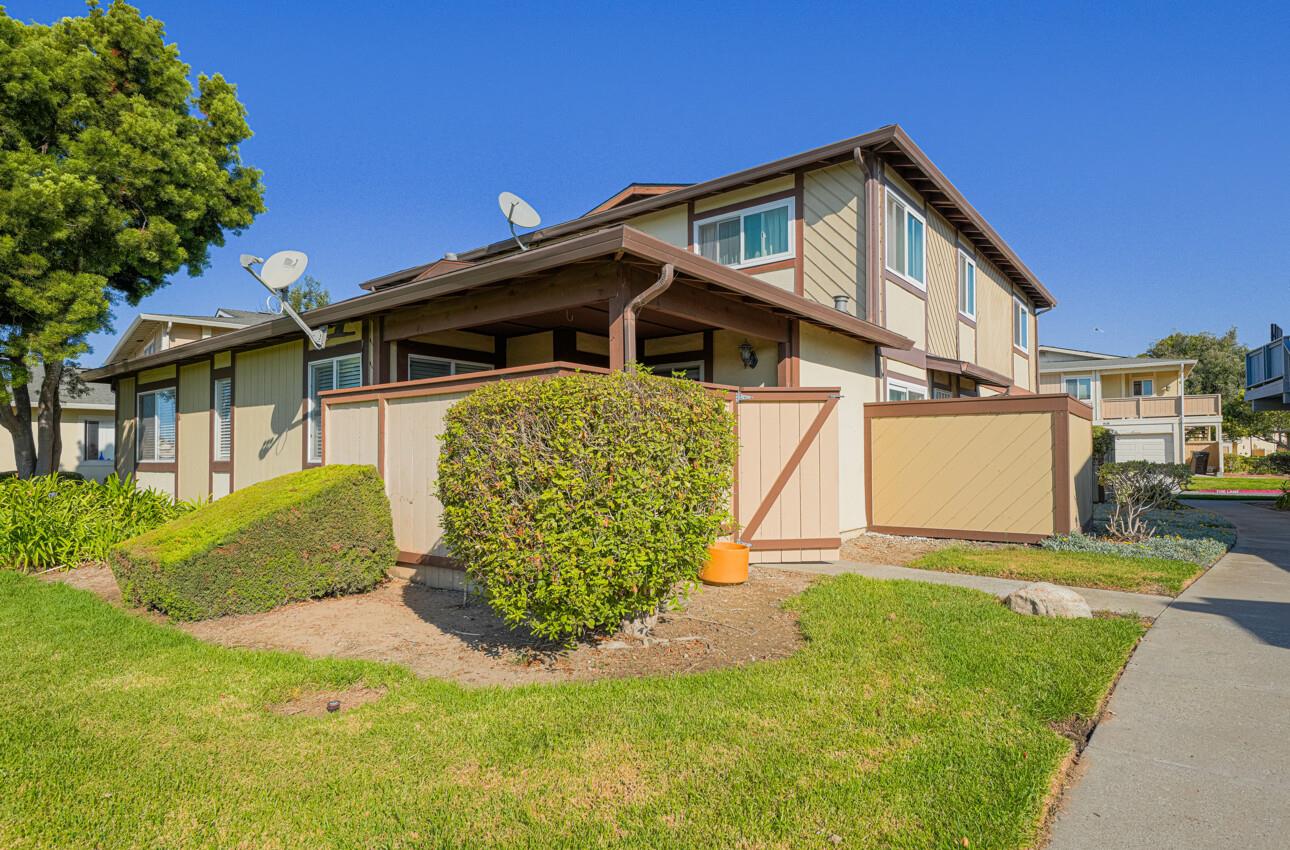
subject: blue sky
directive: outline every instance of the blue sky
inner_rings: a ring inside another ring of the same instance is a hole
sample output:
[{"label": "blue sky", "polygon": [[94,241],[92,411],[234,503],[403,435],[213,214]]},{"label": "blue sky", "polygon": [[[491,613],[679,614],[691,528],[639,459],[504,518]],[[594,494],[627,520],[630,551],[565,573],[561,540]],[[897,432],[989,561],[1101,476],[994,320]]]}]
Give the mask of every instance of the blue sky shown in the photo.
[{"label": "blue sky", "polygon": [[[706,179],[895,122],[903,126],[1059,298],[1059,307],[1042,318],[1040,341],[1133,354],[1168,332],[1238,328],[1245,343],[1261,344],[1269,321],[1290,319],[1290,5],[921,3],[914,11],[883,4],[541,4],[138,0],[144,12],[162,20],[194,72],[221,72],[238,86],[256,136],[243,146],[243,159],[265,171],[268,212],[220,251],[199,279],[181,273],[142,310],[209,313],[219,306],[256,308],[264,293],[236,265],[237,254],[293,247],[309,252],[312,271],[339,301],[370,277],[506,236],[495,195],[508,188],[531,200],[550,224],[582,213],[633,180],[685,182]],[[1,0],[13,17],[45,21],[84,10],[77,0]],[[86,365],[99,364],[113,336],[96,335]],[[122,306],[116,324],[124,329],[134,310]]]}]

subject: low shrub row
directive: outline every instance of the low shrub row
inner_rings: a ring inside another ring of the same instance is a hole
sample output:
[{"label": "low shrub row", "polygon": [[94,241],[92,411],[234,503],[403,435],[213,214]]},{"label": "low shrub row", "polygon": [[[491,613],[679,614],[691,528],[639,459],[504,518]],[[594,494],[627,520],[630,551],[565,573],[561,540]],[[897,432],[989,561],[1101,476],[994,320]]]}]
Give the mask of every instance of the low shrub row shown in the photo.
[{"label": "low shrub row", "polygon": [[1228,454],[1224,456],[1225,471],[1231,473],[1247,473],[1269,475],[1290,475],[1290,452],[1281,451],[1269,455],[1259,456],[1245,456],[1233,454]]},{"label": "low shrub row", "polygon": [[389,505],[382,481],[373,467],[336,465],[314,468],[271,479],[237,491],[176,520],[123,543],[112,552],[111,566],[127,602],[160,610],[179,620],[198,620],[225,615],[265,611],[290,602],[369,590],[382,580],[397,557]]},{"label": "low shrub row", "polygon": [[21,479],[12,476],[0,478],[0,568],[29,572],[106,559],[113,546],[133,536],[154,528],[191,510],[194,505],[176,502],[168,496],[151,490],[136,488],[132,478],[119,479],[115,474],[102,483],[61,474]]},{"label": "low shrub row", "polygon": [[1229,545],[1218,540],[1203,538],[1187,538],[1176,536],[1155,536],[1138,542],[1122,542],[1077,533],[1049,538],[1042,541],[1041,546],[1052,551],[1093,553],[1135,558],[1148,558],[1184,561],[1203,566],[1211,565],[1227,551]]}]

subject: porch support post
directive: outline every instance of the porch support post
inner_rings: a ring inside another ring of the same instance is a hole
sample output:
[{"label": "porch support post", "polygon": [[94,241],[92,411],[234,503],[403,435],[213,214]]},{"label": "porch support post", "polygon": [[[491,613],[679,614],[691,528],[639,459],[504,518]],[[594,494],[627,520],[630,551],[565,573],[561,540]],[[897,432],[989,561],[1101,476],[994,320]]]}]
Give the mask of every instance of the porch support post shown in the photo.
[{"label": "porch support post", "polygon": [[1216,441],[1218,456],[1218,476],[1223,476],[1225,472],[1225,466],[1223,444],[1222,424],[1221,419],[1216,426]]},{"label": "porch support post", "polygon": [[1179,379],[1178,383],[1179,399],[1179,414],[1180,444],[1179,463],[1187,463],[1186,444],[1185,403],[1185,367],[1179,364]]},{"label": "porch support post", "polygon": [[[620,262],[616,268],[617,286],[608,304],[609,369],[615,371],[622,370],[625,366],[629,356],[626,347],[626,333],[625,322],[627,310],[630,300],[630,292],[627,274],[627,267]],[[634,360],[635,353],[633,340],[633,349],[630,354],[630,358]]]}]

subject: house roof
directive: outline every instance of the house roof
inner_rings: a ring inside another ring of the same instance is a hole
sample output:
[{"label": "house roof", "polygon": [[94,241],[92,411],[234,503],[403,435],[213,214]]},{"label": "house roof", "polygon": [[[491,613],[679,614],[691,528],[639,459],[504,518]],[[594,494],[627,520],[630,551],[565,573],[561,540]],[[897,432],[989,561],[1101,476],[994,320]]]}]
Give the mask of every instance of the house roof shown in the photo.
[{"label": "house roof", "polygon": [[[115,405],[115,397],[111,388],[102,384],[88,383],[83,384],[84,393],[72,397],[64,381],[59,394],[62,408],[70,410],[83,409],[113,409]],[[38,396],[39,388],[44,379],[45,371],[43,365],[35,365],[30,370],[30,378],[28,384],[34,407]]]},{"label": "house roof", "polygon": [[[302,314],[305,321],[314,327],[408,306],[580,262],[619,259],[628,256],[659,265],[672,264],[678,276],[712,290],[714,297],[728,297],[836,332],[880,345],[904,349],[912,348],[913,341],[890,330],[810,300],[657,239],[627,226],[618,226],[520,252],[493,257],[441,275],[347,299]],[[131,360],[110,362],[85,374],[86,380],[102,381],[134,371],[207,356],[215,352],[260,343],[275,338],[301,335],[291,318],[282,317]]]},{"label": "house roof", "polygon": [[[976,251],[991,261],[1041,308],[1055,307],[1056,299],[999,235],[898,124],[890,126],[738,172],[664,193],[608,207],[603,204],[582,217],[531,232],[524,237],[530,247],[617,224],[645,213],[743,187],[806,168],[820,167],[852,159],[859,150],[879,156],[928,200],[929,204],[952,223],[972,244]],[[414,280],[429,264],[422,264],[370,280],[363,287],[375,289],[399,285]],[[457,255],[460,260],[477,261],[518,250],[513,240],[504,240]]]},{"label": "house roof", "polygon": [[585,216],[599,213],[635,201],[668,193],[678,189],[685,188],[693,184],[659,183],[653,183],[633,182],[583,215]]},{"label": "house roof", "polygon": [[1041,355],[1047,353],[1062,355],[1070,355],[1070,359],[1114,359],[1122,357],[1120,355],[1096,352],[1078,349],[1041,344],[1037,347]]},{"label": "house roof", "polygon": [[141,343],[152,335],[158,325],[173,323],[206,325],[205,326],[235,329],[262,322],[274,317],[271,313],[223,308],[219,308],[214,316],[204,316],[181,314],[162,314],[142,313],[136,316],[118,340],[104,362],[114,362],[128,347]]},{"label": "house roof", "polygon": [[1134,357],[1107,357],[1099,359],[1073,359],[1041,361],[1039,368],[1040,372],[1068,372],[1078,370],[1103,371],[1145,370],[1172,367],[1193,367],[1199,362],[1195,359],[1181,359]]}]

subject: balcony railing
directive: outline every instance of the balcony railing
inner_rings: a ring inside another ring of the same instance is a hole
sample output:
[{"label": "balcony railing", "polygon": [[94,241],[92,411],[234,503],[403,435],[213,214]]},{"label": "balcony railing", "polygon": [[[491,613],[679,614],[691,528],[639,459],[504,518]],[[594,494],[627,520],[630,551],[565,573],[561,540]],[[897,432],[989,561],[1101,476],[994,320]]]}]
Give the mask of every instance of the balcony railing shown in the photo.
[{"label": "balcony railing", "polygon": [[1268,382],[1281,379],[1290,371],[1287,367],[1290,362],[1290,349],[1285,338],[1273,340],[1273,341],[1249,352],[1246,359],[1246,389],[1252,388]]},{"label": "balcony railing", "polygon": [[1198,416],[1217,416],[1221,414],[1221,394],[1200,394],[1199,395],[1173,396],[1149,396],[1118,398],[1103,398],[1101,402],[1101,419],[1106,420],[1164,418],[1177,418],[1180,414],[1180,409],[1187,417]]}]

